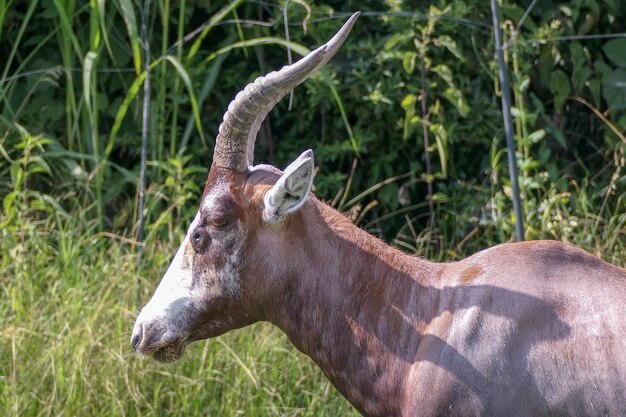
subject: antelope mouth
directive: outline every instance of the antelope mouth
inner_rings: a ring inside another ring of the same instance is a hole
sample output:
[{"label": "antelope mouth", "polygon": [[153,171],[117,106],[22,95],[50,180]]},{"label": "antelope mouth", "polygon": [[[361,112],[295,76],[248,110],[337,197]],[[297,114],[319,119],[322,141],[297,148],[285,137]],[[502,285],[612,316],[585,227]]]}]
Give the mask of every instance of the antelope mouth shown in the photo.
[{"label": "antelope mouth", "polygon": [[163,363],[167,363],[176,361],[183,355],[185,348],[188,343],[187,339],[177,339],[171,342],[162,343],[158,345],[142,349],[138,352],[144,355],[150,357],[159,362]]}]

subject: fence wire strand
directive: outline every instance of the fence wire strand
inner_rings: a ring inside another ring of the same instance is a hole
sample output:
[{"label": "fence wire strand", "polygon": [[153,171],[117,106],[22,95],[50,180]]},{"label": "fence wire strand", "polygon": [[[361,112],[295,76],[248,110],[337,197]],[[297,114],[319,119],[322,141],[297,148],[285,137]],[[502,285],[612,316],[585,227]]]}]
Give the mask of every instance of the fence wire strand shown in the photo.
[{"label": "fence wire strand", "polygon": [[[544,44],[552,42],[565,42],[569,41],[606,39],[626,37],[626,33],[612,33],[608,34],[575,35],[528,39],[521,39],[511,36],[503,48],[508,49],[514,41],[517,45],[531,44]],[[84,72],[83,68],[67,68],[60,65],[27,71],[0,79],[0,85],[20,78],[59,71],[70,72]],[[361,18],[388,16],[426,20],[434,16],[427,13],[413,12],[396,12],[392,11],[380,12],[369,11],[361,13]],[[452,18],[444,16],[436,16],[442,20],[446,20],[478,31],[486,34],[494,31],[489,23],[465,19]],[[279,26],[279,20],[271,21],[263,21],[247,19],[227,19],[214,24],[214,26],[236,24],[252,26],[275,27]],[[174,42],[166,51],[166,55],[171,53],[177,48],[188,43],[210,25],[210,21],[208,20],[184,36],[182,40]],[[333,20],[344,20],[355,12],[336,12],[329,16],[327,12],[311,11],[315,15],[325,15],[322,17],[312,18],[307,21],[313,24]],[[524,22],[534,7],[538,0],[533,0],[514,29],[513,35],[517,35],[522,27]],[[99,68],[91,71],[99,73],[118,73],[135,72],[134,68]],[[281,3],[258,0],[249,0],[250,2],[273,7],[280,7]],[[154,29],[156,13],[152,13],[148,39]],[[123,35],[119,33],[119,29],[113,25],[114,36],[123,40]],[[302,26],[301,22],[290,22],[285,20],[287,26]],[[289,30],[285,29],[286,40],[289,40]],[[122,47],[126,47],[125,42],[118,42]],[[132,56],[132,51],[127,47],[127,53]]]}]

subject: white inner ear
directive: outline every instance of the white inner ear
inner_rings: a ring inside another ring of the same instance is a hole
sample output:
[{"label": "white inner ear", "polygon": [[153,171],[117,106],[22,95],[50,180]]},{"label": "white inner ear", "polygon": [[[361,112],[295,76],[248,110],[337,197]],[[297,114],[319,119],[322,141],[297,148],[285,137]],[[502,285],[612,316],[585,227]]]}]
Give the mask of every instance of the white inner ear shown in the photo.
[{"label": "white inner ear", "polygon": [[278,223],[284,220],[287,215],[297,210],[306,202],[313,183],[314,173],[314,167],[313,154],[312,150],[307,150],[286,168],[283,174],[273,187],[264,196],[264,206],[263,220],[267,223]]}]

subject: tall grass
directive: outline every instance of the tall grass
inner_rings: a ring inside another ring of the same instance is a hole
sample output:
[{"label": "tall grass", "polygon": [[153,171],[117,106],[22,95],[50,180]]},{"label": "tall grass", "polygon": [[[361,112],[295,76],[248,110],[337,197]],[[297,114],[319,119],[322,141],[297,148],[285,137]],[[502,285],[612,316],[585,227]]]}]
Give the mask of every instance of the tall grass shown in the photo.
[{"label": "tall grass", "polygon": [[[3,233],[0,250],[3,258],[1,272],[3,290],[0,299],[0,316],[2,320],[0,352],[0,407],[7,416],[87,415],[92,416],[170,415],[275,416],[301,415],[316,416],[355,415],[310,361],[290,347],[285,337],[274,327],[262,324],[211,341],[193,344],[180,363],[164,366],[138,358],[129,347],[129,332],[136,313],[136,285],[142,280],[141,299],[146,301],[156,282],[144,281],[137,275],[131,246],[106,236],[81,232],[82,227],[74,220],[23,225],[24,237]],[[146,276],[158,277],[174,248],[169,246],[150,247],[151,258],[144,259]]]},{"label": "tall grass", "polygon": [[32,136],[22,129],[21,155],[12,160],[11,171],[15,182],[12,193],[4,200],[0,244],[0,318],[0,408],[6,416],[105,416],[162,415],[285,416],[356,415],[311,362],[296,351],[276,328],[264,323],[210,341],[193,344],[182,360],[172,365],[159,365],[135,355],[129,347],[130,330],[139,304],[146,302],[179,242],[175,239],[167,243],[149,240],[140,271],[136,270],[134,241],[111,233],[96,233],[96,225],[79,215],[68,215],[50,196],[29,190],[28,183],[32,177],[47,174],[47,165],[40,156],[48,141],[38,136]]}]

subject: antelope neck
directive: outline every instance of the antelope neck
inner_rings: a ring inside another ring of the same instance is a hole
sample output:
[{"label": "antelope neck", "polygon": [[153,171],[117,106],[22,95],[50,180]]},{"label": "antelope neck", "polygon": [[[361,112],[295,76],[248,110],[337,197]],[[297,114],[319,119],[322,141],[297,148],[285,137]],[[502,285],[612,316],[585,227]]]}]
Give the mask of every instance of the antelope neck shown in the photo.
[{"label": "antelope neck", "polygon": [[[300,239],[304,239],[303,246],[288,279],[291,283],[275,305],[274,314],[268,315],[269,320],[283,330],[298,349],[312,358],[335,386],[360,412],[369,415],[398,415],[404,395],[400,390],[415,360],[421,332],[436,303],[428,294],[429,282],[441,273],[441,265],[404,254],[363,231],[334,210],[315,200],[303,210],[302,226],[307,230],[298,233]],[[422,303],[425,297],[431,301]]]}]

